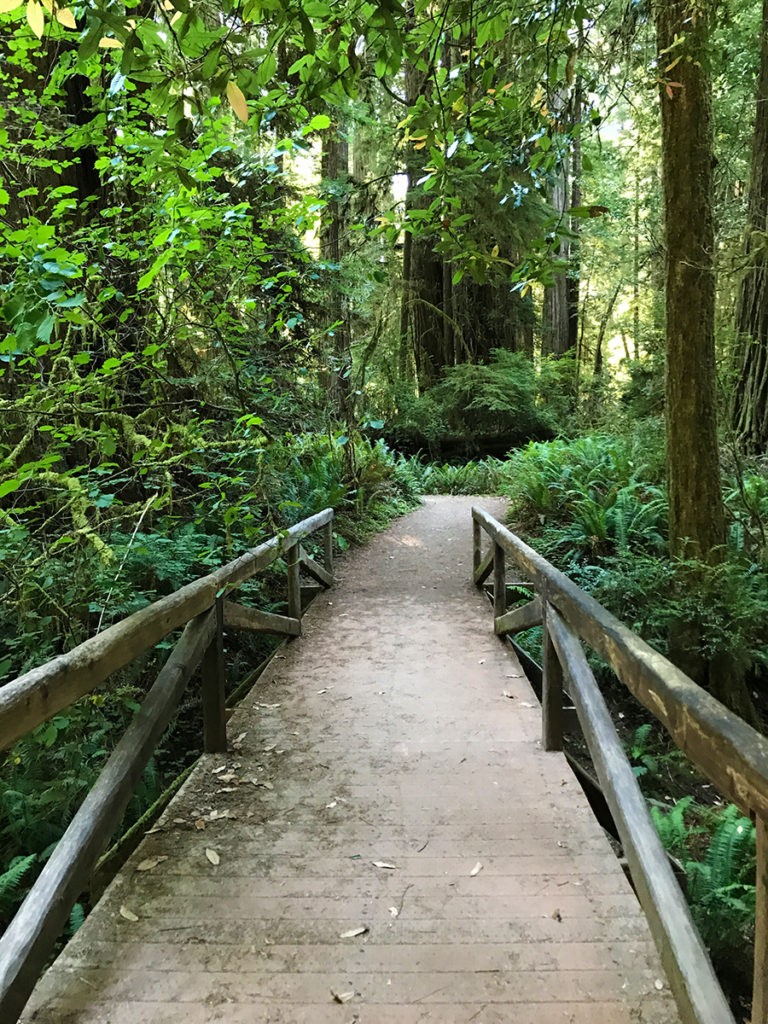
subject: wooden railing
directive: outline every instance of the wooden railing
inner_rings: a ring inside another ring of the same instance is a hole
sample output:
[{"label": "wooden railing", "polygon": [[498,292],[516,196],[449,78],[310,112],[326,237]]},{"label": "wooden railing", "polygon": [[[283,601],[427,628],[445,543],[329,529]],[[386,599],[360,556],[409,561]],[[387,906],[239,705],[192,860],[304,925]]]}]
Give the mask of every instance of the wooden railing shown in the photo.
[{"label": "wooden railing", "polygon": [[[604,659],[636,698],[657,717],[677,745],[729,800],[755,821],[757,846],[756,919],[752,1024],[768,1024],[768,741],[653,649],[565,576],[481,508],[472,508],[474,582],[481,586],[492,572],[495,633],[508,636],[540,624],[543,628],[542,743],[546,750],[562,750],[564,685],[573,703],[594,765],[620,837],[636,891],[645,913],[684,1024],[733,1024],[733,1017],[648,812],[647,807],[584,652],[581,640]],[[530,581],[537,596],[529,603],[507,612],[506,567],[507,556],[524,579]],[[483,557],[482,531],[491,538],[491,550]]]},{"label": "wooden railing", "polygon": [[[326,588],[333,582],[332,509],[328,509],[298,524],[213,573],[157,601],[69,651],[0,688],[0,750],[5,749],[152,647],[176,629],[185,628],[134,718],[0,941],[0,1022],[10,1024],[18,1019],[80,894],[121,819],[134,790],[161,737],[170,722],[189,681],[199,666],[202,672],[204,750],[225,752],[227,748],[222,630],[240,628],[295,637],[301,634],[301,568]],[[227,594],[283,556],[287,567],[288,615],[263,612],[227,601]],[[301,547],[301,540],[322,528],[325,566],[317,564]]]}]

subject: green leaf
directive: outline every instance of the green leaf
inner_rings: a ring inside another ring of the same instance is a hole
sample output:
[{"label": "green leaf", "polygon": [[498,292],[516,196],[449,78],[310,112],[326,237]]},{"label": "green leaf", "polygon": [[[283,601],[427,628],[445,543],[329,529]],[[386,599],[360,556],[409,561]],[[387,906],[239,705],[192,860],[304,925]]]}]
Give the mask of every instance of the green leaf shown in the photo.
[{"label": "green leaf", "polygon": [[11,479],[0,483],[0,498],[18,489],[23,481],[16,479]]},{"label": "green leaf", "polygon": [[331,123],[331,119],[325,114],[318,114],[313,117],[308,126],[308,130],[324,130],[330,127]]}]

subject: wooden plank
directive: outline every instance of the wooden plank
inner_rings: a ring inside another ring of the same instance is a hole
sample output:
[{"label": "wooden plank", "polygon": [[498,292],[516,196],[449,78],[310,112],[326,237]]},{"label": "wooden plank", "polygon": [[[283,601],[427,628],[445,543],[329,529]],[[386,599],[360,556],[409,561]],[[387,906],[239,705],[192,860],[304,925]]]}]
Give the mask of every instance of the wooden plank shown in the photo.
[{"label": "wooden plank", "polygon": [[473,517],[472,524],[472,541],[473,563],[473,577],[476,584],[478,583],[477,576],[482,560],[482,531],[479,523]]},{"label": "wooden plank", "polygon": [[492,546],[485,558],[480,561],[477,567],[474,571],[474,583],[478,586],[482,586],[490,574],[493,568],[493,548]]},{"label": "wooden plank", "polygon": [[208,753],[225,753],[227,749],[227,722],[225,706],[225,694],[226,672],[223,648],[223,600],[218,596],[214,609],[214,615],[216,627],[215,634],[203,657],[202,668],[202,684],[201,688],[204,742],[204,751]]},{"label": "wooden plank", "polygon": [[545,751],[559,751],[563,749],[563,672],[558,655],[554,647],[547,623],[551,609],[547,606],[542,648],[542,746]]},{"label": "wooden plank", "polygon": [[224,625],[225,629],[244,629],[254,632],[278,635],[297,636],[301,635],[301,624],[300,619],[259,610],[228,601],[223,605]]},{"label": "wooden plank", "polygon": [[286,552],[286,559],[288,591],[288,616],[300,621],[302,611],[301,602],[300,577],[300,548],[298,544],[293,544]]},{"label": "wooden plank", "polygon": [[300,548],[300,559],[301,565],[307,573],[327,588],[333,585],[333,576],[311,558],[303,548]]},{"label": "wooden plank", "polygon": [[494,582],[493,586],[494,606],[494,617],[498,618],[504,615],[506,611],[506,586],[505,563],[505,552],[501,545],[494,543],[492,547],[493,553],[493,566]]},{"label": "wooden plank", "polygon": [[95,785],[83,803],[0,941],[0,1021],[17,1021],[78,897],[87,885],[90,874],[119,824],[136,785],[177,707],[188,681],[198,666],[215,633],[215,614],[210,610],[189,623],[130,725],[107,762]]},{"label": "wooden plank", "polygon": [[0,688],[0,749],[5,749],[22,736],[89,691],[139,655],[153,647],[171,632],[213,606],[217,593],[235,587],[269,565],[293,544],[333,520],[333,509],[326,510],[294,526],[281,535],[274,537],[213,573],[194,582],[144,608],[42,666],[35,668]]},{"label": "wooden plank", "polygon": [[323,539],[324,565],[327,572],[332,576],[334,571],[333,548],[333,523],[331,519],[323,526]]},{"label": "wooden plank", "polygon": [[757,849],[756,882],[756,909],[752,1017],[752,1024],[768,1024],[768,821],[759,815],[756,821],[756,845]]},{"label": "wooden plank", "polygon": [[496,634],[514,634],[543,624],[543,616],[541,600],[537,597],[532,601],[522,606],[512,609],[500,617],[495,619],[494,628]]},{"label": "wooden plank", "polygon": [[644,798],[614,727],[607,707],[597,685],[578,637],[555,609],[547,608],[548,631],[568,682],[601,787],[618,830],[637,894],[644,910],[684,1024],[734,1024],[734,1020],[652,821]]},{"label": "wooden plank", "polygon": [[494,540],[501,545],[525,575],[534,582],[537,592],[557,608],[571,626],[613,669],[620,680],[660,721],[677,745],[711,780],[723,794],[746,811],[768,816],[768,741],[637,636],[615,617],[518,538],[480,508],[474,507],[472,513]]}]

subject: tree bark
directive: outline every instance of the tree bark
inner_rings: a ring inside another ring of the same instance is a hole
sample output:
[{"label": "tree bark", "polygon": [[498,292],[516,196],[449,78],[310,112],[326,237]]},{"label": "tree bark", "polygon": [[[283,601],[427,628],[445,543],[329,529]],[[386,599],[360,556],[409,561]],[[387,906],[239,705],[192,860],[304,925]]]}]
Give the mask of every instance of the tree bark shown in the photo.
[{"label": "tree bark", "polygon": [[[332,126],[323,134],[323,147],[321,161],[321,172],[327,197],[329,215],[321,235],[321,251],[324,259],[340,267],[346,248],[344,227],[345,213],[345,201],[341,193],[345,187],[349,174],[349,149],[347,140],[340,133],[337,126]],[[336,273],[330,289],[329,302],[330,322],[335,325],[333,329],[333,343],[331,351],[330,395],[337,413],[346,424],[352,418],[352,403],[350,391],[351,345],[348,302],[344,293],[339,269]]]},{"label": "tree bark", "polygon": [[752,147],[746,253],[748,269],[740,287],[736,313],[738,380],[733,404],[732,421],[737,436],[745,449],[753,453],[764,453],[768,448],[768,264],[763,236],[768,226],[768,0],[763,0],[761,31],[761,47],[755,122]]},{"label": "tree bark", "polygon": [[657,37],[661,68],[682,56],[674,69],[674,84],[661,83],[662,163],[666,257],[666,330],[667,352],[666,397],[670,548],[673,555],[695,557],[713,562],[720,560],[725,539],[725,520],[720,481],[715,394],[714,303],[712,185],[713,162],[710,83],[707,72],[707,21],[705,11],[693,15],[689,0],[665,0],[656,4]]}]

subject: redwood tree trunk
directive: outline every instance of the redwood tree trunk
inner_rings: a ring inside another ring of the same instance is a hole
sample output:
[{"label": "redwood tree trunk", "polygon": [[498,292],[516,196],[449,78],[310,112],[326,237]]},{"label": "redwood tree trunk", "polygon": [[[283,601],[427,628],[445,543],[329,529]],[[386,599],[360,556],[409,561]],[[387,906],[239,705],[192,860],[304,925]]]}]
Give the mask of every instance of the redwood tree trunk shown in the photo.
[{"label": "redwood tree trunk", "polygon": [[[707,25],[705,12],[692,19],[689,0],[664,0],[656,5],[658,45],[662,67],[682,55],[674,70],[674,84],[661,84],[662,160],[666,254],[666,331],[667,353],[666,398],[670,552],[717,562],[721,556],[726,534],[720,479],[715,394],[714,314],[715,310],[713,261],[714,235],[711,195],[713,162],[710,84],[706,70]],[[674,45],[676,36],[684,37],[685,43]]]},{"label": "redwood tree trunk", "polygon": [[749,452],[762,453],[768,449],[768,267],[762,238],[768,227],[768,0],[763,0],[761,35],[761,52],[751,164],[748,224],[746,247],[749,269],[741,284],[736,314],[736,325],[739,344],[737,359],[740,372],[734,399],[733,426],[742,444]]},{"label": "redwood tree trunk", "polygon": [[[346,248],[344,225],[345,215],[345,202],[339,195],[349,176],[349,149],[347,141],[334,126],[324,133],[321,166],[322,177],[328,192],[328,219],[321,234],[321,249],[324,259],[340,267]],[[344,422],[349,422],[352,415],[351,384],[351,344],[348,303],[342,287],[341,274],[339,269],[332,280],[329,302],[330,321],[336,325],[333,329],[333,344],[331,352],[330,395],[337,413]]]}]

